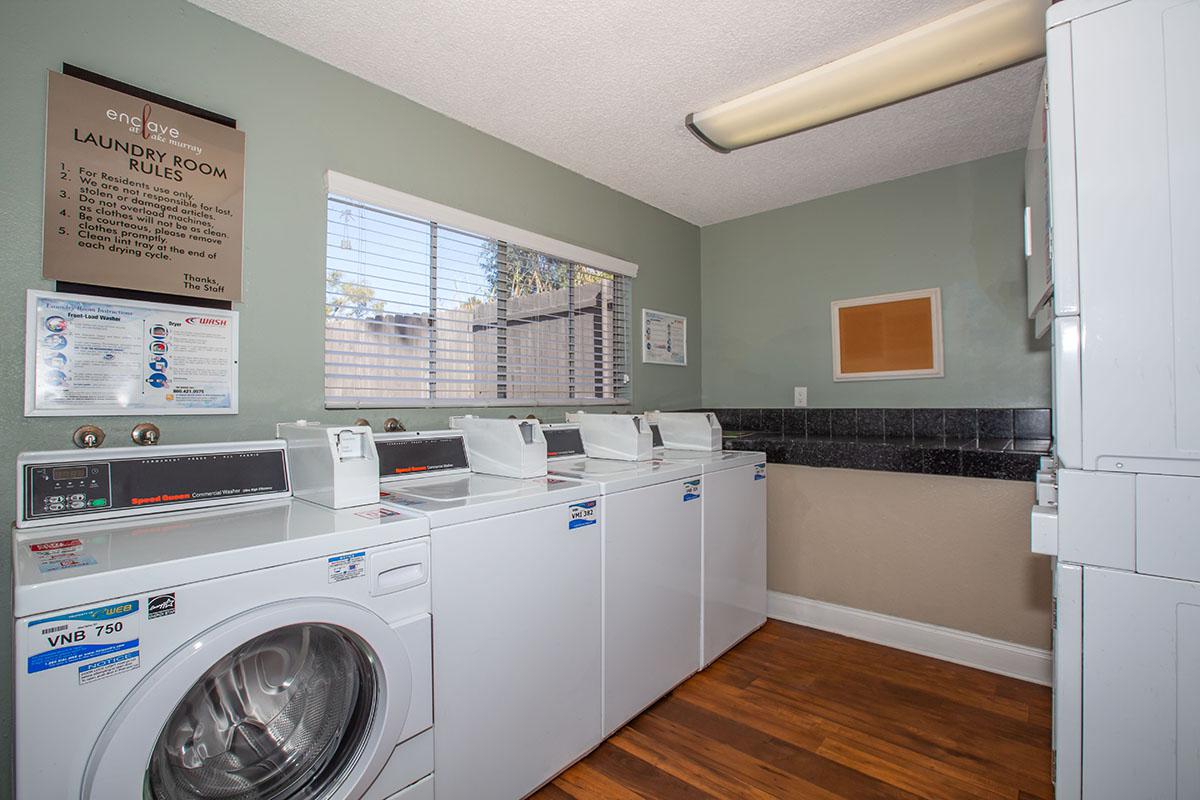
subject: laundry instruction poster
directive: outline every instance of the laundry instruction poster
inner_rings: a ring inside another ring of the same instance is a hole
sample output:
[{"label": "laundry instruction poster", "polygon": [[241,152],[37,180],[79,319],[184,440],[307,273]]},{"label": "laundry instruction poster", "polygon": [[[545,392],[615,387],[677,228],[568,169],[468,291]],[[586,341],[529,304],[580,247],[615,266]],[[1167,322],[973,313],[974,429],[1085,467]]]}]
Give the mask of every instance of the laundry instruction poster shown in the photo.
[{"label": "laundry instruction poster", "polygon": [[238,356],[238,312],[30,290],[27,294],[26,383],[26,416],[201,414],[237,414]]},{"label": "laundry instruction poster", "polygon": [[680,366],[687,366],[687,322],[686,317],[643,308],[642,323],[643,330],[642,341],[642,362],[647,363]]},{"label": "laundry instruction poster", "polygon": [[43,273],[47,279],[229,301],[241,300],[245,134],[234,127],[68,75],[49,72],[46,130]]}]

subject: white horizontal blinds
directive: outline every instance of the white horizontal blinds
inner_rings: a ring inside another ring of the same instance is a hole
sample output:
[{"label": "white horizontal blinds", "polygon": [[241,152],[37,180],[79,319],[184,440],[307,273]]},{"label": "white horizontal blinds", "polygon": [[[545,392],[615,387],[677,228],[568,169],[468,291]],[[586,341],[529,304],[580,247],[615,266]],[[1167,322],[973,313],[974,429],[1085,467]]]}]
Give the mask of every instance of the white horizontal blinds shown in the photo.
[{"label": "white horizontal blinds", "polygon": [[331,194],[328,201],[325,380],[328,407],[520,405],[620,402],[627,399],[628,313],[629,278],[451,227],[396,213],[364,202]]}]

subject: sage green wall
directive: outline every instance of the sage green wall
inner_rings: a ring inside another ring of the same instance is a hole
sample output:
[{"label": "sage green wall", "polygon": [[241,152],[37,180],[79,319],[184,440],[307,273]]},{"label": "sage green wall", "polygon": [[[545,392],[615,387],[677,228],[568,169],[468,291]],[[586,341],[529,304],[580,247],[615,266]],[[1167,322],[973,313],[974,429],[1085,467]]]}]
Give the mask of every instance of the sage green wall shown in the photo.
[{"label": "sage green wall", "polygon": [[[323,175],[330,168],[638,263],[633,303],[688,315],[697,331],[700,316],[699,231],[694,226],[179,0],[4,0],[0,5],[0,231],[0,276],[4,289],[0,299],[0,513],[9,520],[15,509],[11,468],[19,450],[69,447],[70,433],[83,419],[27,419],[22,417],[24,296],[27,288],[53,288],[40,277],[46,71],[68,62],[235,117],[246,134],[244,302],[241,311],[241,413],[231,418],[173,417],[155,419],[166,443],[270,436],[274,421],[301,417],[348,421],[356,413],[322,411],[322,318],[325,220]],[[694,407],[700,400],[700,342],[694,333],[690,368],[633,365],[634,409]],[[11,715],[10,624],[0,622],[0,797],[8,791]],[[111,444],[121,444],[138,418],[88,418],[106,429]],[[411,426],[444,425],[448,410],[398,413]],[[0,558],[0,580],[9,585],[9,547]],[[0,619],[10,619],[9,593],[0,591]],[[377,421],[390,414],[378,410],[365,415]]]},{"label": "sage green wall", "polygon": [[[1023,150],[941,169],[703,228],[701,232],[703,404],[716,407],[792,406],[794,386],[808,386],[808,405],[816,407],[957,407],[1048,406],[1050,402],[1049,359],[1046,341],[1036,341],[1025,315],[1025,279],[1023,253]],[[945,378],[837,383],[833,382],[830,301],[933,286],[942,290],[945,355]]]}]

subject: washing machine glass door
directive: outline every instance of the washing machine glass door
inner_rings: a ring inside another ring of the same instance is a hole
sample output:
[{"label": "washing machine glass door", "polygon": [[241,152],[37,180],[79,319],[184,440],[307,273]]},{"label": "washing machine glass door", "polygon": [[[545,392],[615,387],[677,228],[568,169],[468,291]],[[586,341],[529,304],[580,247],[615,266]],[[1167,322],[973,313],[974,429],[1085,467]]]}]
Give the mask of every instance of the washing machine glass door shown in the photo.
[{"label": "washing machine glass door", "polygon": [[153,749],[147,773],[148,796],[154,800],[197,800],[201,798],[252,798],[264,800],[322,796],[328,787],[336,785],[360,752],[375,704],[376,680],[370,657],[358,637],[333,625],[304,623],[273,630],[257,637],[222,657],[199,678],[170,715]]},{"label": "washing machine glass door", "polygon": [[84,776],[80,800],[328,800],[357,795],[373,782],[401,737],[413,698],[413,662],[408,648],[390,624],[367,608],[339,600],[310,598],[276,602],[239,614],[187,640],[145,675],[119,705],[94,745]]}]

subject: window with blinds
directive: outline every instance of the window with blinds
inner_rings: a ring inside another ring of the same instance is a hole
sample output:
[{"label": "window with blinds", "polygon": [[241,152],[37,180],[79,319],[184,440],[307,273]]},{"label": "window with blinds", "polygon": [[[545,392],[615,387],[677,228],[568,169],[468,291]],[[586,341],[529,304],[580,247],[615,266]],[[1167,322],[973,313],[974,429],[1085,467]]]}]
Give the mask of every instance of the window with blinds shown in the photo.
[{"label": "window with blinds", "polygon": [[353,407],[610,404],[628,402],[629,277],[492,238],[331,193],[328,198],[325,311],[325,392],[327,408]]}]

